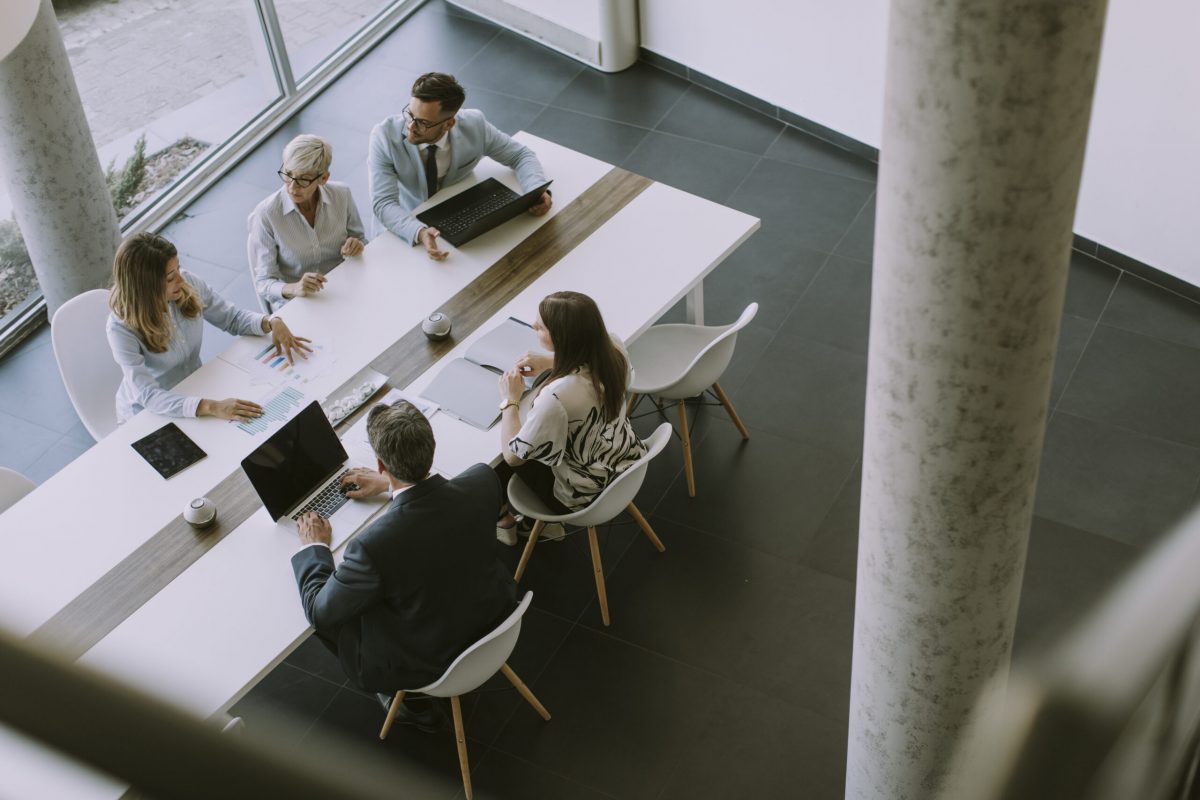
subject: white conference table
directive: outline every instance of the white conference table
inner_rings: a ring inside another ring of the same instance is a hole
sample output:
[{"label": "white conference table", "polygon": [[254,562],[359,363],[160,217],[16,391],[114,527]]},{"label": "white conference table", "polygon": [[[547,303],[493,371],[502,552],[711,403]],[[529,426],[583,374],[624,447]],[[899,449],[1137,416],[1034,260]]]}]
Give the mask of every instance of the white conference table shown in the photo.
[{"label": "white conference table", "polygon": [[[293,535],[279,531],[261,508],[88,650],[79,661],[208,718],[230,706],[309,635],[289,560],[298,545]],[[268,434],[250,437],[234,424],[210,418],[175,420],[209,457],[165,482],[128,445],[164,424],[162,417],[142,412],[0,516],[0,540],[10,564],[49,564],[48,569],[11,569],[0,586],[0,626],[23,636],[32,633],[180,514],[187,500],[204,494],[238,467],[242,458]],[[281,312],[293,331],[323,344],[334,360],[302,389],[314,399],[322,400],[602,178],[612,166],[523,132],[516,137],[534,149],[554,183],[554,207],[545,218],[523,216],[477,239],[439,263],[388,233],[375,237],[362,255],[337,267],[320,295],[291,302]],[[531,321],[543,295],[570,288],[593,296],[613,332],[629,343],[686,294],[693,319],[702,314],[702,279],[759,226],[756,218],[654,182],[444,356],[452,359],[508,315]],[[16,787],[38,787],[43,796],[119,797],[124,788],[0,729],[0,756],[23,753],[18,773],[0,774],[0,798]],[[432,419],[437,445],[434,468],[450,477],[473,463],[493,461],[499,450],[498,430],[481,431],[439,412]],[[177,392],[210,397],[262,397],[267,388],[224,359],[214,359],[177,386]],[[486,158],[475,171],[476,179],[495,177],[516,188],[515,175]],[[247,337],[233,344],[225,357],[262,347],[262,339]],[[406,389],[417,394],[441,368],[436,363]],[[347,441],[351,454],[372,463],[366,442]],[[438,201],[468,186],[467,181],[439,192]]]}]

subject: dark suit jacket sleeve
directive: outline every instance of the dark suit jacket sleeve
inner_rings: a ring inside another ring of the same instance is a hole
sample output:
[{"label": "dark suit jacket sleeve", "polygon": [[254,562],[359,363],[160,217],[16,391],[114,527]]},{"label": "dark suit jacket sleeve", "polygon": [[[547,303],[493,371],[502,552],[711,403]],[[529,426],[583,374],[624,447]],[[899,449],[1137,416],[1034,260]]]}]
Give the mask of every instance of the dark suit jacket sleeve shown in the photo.
[{"label": "dark suit jacket sleeve", "polygon": [[382,598],[382,583],[379,573],[371,563],[368,555],[357,541],[350,541],[341,564],[334,570],[332,553],[327,547],[315,546],[305,548],[291,557],[306,617],[317,630],[331,632]]}]

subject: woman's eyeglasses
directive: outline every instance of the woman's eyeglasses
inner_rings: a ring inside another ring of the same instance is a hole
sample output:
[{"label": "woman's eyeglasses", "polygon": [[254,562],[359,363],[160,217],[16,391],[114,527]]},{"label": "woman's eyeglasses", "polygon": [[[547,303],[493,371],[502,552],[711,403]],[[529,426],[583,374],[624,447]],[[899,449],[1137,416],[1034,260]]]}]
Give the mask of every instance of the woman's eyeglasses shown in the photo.
[{"label": "woman's eyeglasses", "polygon": [[277,174],[285,184],[294,183],[301,188],[306,188],[318,180],[320,177],[302,177],[294,176],[287,172],[281,167]]}]

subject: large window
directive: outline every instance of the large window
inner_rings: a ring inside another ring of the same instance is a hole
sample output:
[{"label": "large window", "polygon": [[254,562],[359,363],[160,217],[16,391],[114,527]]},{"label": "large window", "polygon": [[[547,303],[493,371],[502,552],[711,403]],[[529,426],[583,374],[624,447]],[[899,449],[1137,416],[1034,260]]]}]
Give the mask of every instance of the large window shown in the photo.
[{"label": "large window", "polygon": [[[135,218],[181,180],[214,172],[205,163],[221,146],[286,105],[280,100],[303,100],[295,86],[328,64],[329,58],[366,25],[383,17],[385,12],[415,5],[414,0],[73,0],[53,0],[75,79],[119,219]],[[14,312],[41,298],[16,226],[4,181],[0,181],[0,334],[11,328]]]}]

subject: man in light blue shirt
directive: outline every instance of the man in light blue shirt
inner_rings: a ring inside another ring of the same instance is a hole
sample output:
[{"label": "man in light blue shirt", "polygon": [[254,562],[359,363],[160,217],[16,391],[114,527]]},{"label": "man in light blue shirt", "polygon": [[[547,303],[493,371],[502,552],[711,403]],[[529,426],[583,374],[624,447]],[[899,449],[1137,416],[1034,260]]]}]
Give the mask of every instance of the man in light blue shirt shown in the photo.
[{"label": "man in light blue shirt", "polygon": [[[547,181],[534,152],[490,124],[479,110],[461,108],[465,100],[465,91],[453,76],[442,73],[428,73],[415,80],[409,104],[400,115],[390,117],[374,127],[370,135],[369,157],[370,189],[374,214],[383,226],[406,242],[423,245],[432,259],[441,261],[449,254],[437,247],[438,230],[424,225],[412,215],[412,210],[441,188],[465,178],[484,155],[514,169],[524,193]],[[549,211],[552,201],[548,190],[538,204],[530,208],[529,213],[539,216]]]}]

